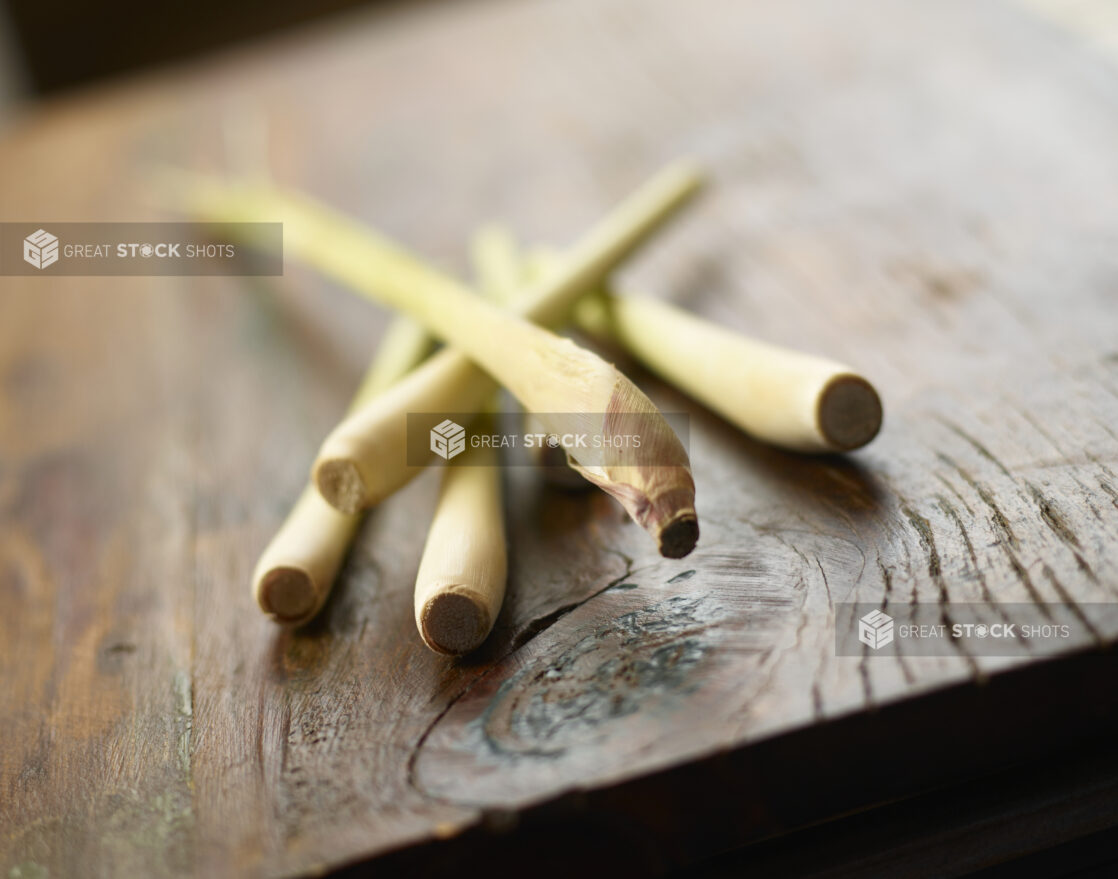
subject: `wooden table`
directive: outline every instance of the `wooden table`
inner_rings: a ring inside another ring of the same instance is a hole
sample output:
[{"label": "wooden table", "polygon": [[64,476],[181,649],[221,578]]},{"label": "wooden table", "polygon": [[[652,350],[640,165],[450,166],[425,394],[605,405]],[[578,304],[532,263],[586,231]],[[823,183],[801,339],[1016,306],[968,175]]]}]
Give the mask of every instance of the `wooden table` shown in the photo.
[{"label": "wooden table", "polygon": [[[371,515],[324,615],[303,631],[281,631],[257,612],[247,586],[254,559],[298,493],[317,445],[342,411],[386,316],[293,263],[282,278],[3,278],[0,286],[0,867],[6,876],[293,875],[374,860],[378,876],[490,860],[507,868],[663,871],[828,818],[1082,750],[1118,729],[1115,677],[1118,482],[1118,73],[1111,55],[1051,21],[1004,2],[865,0],[787,4],[479,0],[386,8],[181,69],[55,101],[34,112],[0,142],[0,221],[143,220],[161,216],[145,201],[144,169],[159,161],[206,169],[236,168],[266,126],[273,174],[381,227],[449,269],[465,273],[467,236],[481,221],[505,219],[527,240],[565,243],[667,159],[688,153],[712,169],[711,192],[624,273],[631,289],[672,298],[731,327],[852,363],[878,382],[886,402],[886,428],[869,449],[846,458],[804,458],[764,448],[635,367],[631,373],[664,408],[688,412],[703,538],[690,558],[668,562],[605,495],[549,491],[525,468],[507,471],[512,573],[505,610],[482,653],[457,663],[427,651],[414,630],[410,593],[438,478],[430,471]],[[834,610],[838,602],[958,604],[988,600],[1076,604],[1089,631],[1057,658],[836,656]],[[1077,790],[1077,820],[1048,820],[1072,794],[1036,807],[1026,833],[990,833],[941,862],[918,860],[905,875],[945,875],[1118,826],[1116,786]]]}]

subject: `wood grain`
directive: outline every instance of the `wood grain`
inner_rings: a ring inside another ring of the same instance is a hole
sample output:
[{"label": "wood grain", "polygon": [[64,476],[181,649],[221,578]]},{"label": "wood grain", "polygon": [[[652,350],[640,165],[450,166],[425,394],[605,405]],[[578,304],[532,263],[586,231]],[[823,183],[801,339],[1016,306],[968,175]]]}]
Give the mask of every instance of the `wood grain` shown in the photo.
[{"label": "wood grain", "polygon": [[[628,863],[652,872],[855,807],[975,774],[1115,728],[1114,651],[1118,511],[1118,169],[1114,63],[1014,5],[876,0],[781,5],[571,0],[519,4],[480,2],[389,10],[179,71],[46,105],[0,142],[0,220],[135,220],[155,216],[144,203],[141,170],[152,160],[221,168],[224,119],[253,112],[268,119],[275,175],[376,224],[450,269],[463,271],[469,233],[487,219],[507,221],[523,238],[562,245],[661,162],[686,152],[710,165],[712,193],[626,273],[627,281],[752,335],[846,361],[876,382],[887,405],[882,436],[851,458],[808,458],[765,449],[636,368],[630,373],[664,409],[687,412],[703,539],[691,558],[664,561],[609,498],[547,490],[529,470],[506,471],[511,572],[505,608],[484,650],[460,662],[431,654],[414,633],[410,594],[438,483],[429,472],[371,515],[321,620],[294,633],[261,619],[248,588],[253,560],[300,490],[316,446],[342,412],[385,316],[292,264],[278,283],[215,278],[3,278],[0,282],[0,595],[0,867],[11,875],[293,875],[401,852],[379,863],[406,871],[501,836],[511,854],[579,829],[585,857],[623,840]],[[833,606],[838,601],[955,603],[988,600],[1076,602],[1091,627],[1064,659],[836,657]],[[861,792],[850,778],[883,762],[889,769]]]}]

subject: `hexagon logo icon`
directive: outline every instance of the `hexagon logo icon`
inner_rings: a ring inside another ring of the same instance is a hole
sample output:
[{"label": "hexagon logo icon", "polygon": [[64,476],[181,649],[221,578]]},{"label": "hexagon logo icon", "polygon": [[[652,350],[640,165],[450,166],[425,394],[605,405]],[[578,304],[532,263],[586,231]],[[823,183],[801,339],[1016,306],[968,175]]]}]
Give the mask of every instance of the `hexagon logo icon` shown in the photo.
[{"label": "hexagon logo icon", "polygon": [[24,239],[23,257],[25,261],[37,268],[44,269],[57,261],[59,247],[58,238],[43,229],[39,229]]},{"label": "hexagon logo icon", "polygon": [[433,452],[446,460],[450,460],[465,450],[465,428],[447,418],[430,430],[430,447]]},{"label": "hexagon logo icon", "polygon": [[859,621],[859,641],[874,649],[882,648],[894,640],[894,623],[893,618],[879,610],[874,610],[862,617]]}]

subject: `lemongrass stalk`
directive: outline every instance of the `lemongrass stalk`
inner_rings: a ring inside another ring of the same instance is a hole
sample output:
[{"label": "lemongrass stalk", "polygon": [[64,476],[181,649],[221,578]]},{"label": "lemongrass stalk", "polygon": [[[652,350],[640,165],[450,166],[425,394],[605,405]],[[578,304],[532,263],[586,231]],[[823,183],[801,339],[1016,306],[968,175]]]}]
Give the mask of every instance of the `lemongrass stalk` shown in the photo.
[{"label": "lemongrass stalk", "polygon": [[[656,427],[639,449],[623,449],[591,467],[572,460],[570,465],[620,501],[629,514],[654,537],[662,554],[677,558],[688,553],[698,538],[694,488],[686,453],[670,428],[647,398],[613,367],[591,353],[480,300],[461,285],[426,266],[389,241],[309,200],[267,189],[239,188],[197,178],[178,192],[178,201],[200,216],[216,222],[247,221],[263,216],[285,220],[285,247],[343,283],[385,304],[408,313],[461,351],[444,351],[381,397],[340,424],[323,445],[314,473],[319,491],[337,508],[351,513],[378,501],[412,477],[417,469],[406,461],[406,416],[407,412],[476,411],[494,386],[469,359],[503,382],[529,411],[597,414],[597,423],[584,425],[588,432],[619,433],[627,416]],[[668,167],[598,223],[576,244],[560,270],[519,297],[522,316],[544,323],[560,321],[574,301],[611,271],[697,190],[700,179],[689,166]]]},{"label": "lemongrass stalk", "polygon": [[[759,440],[797,452],[849,452],[868,444],[880,430],[884,410],[874,385],[851,368],[839,362],[752,339],[685,312],[666,303],[642,297],[614,296],[600,300],[599,322],[609,327],[609,335],[646,366]],[[582,311],[580,324],[589,330],[591,317]],[[675,346],[669,354],[660,344]]]},{"label": "lemongrass stalk", "polygon": [[[326,502],[312,484],[308,484],[285,520],[259,558],[252,579],[254,597],[261,609],[280,623],[301,624],[313,618],[324,604],[362,518],[340,512]],[[421,362],[431,350],[432,340],[426,332],[410,318],[396,317],[388,327],[350,405],[350,412],[367,403]]]},{"label": "lemongrass stalk", "polygon": [[500,610],[506,587],[507,557],[497,448],[482,446],[470,449],[445,466],[439,498],[425,545],[415,585],[414,606],[417,627],[425,643],[435,652],[461,656],[479,647],[488,635]]},{"label": "lemongrass stalk", "polygon": [[[715,411],[758,440],[793,451],[810,452],[847,452],[868,444],[880,430],[883,411],[879,395],[872,384],[852,368],[834,360],[759,341],[706,320],[670,304],[646,297],[615,294],[607,283],[598,293],[582,297],[571,313],[576,326],[590,334],[616,343],[650,370]],[[491,228],[487,233],[488,274],[497,278],[510,272],[510,267],[495,264],[516,256],[510,235]],[[528,258],[530,276],[539,277],[560,270],[562,258],[549,251],[538,251]],[[506,243],[497,241],[503,233]]]},{"label": "lemongrass stalk", "polygon": [[[533,272],[538,276],[544,272],[538,271],[519,255],[516,241],[506,227],[495,224],[489,224],[478,229],[471,241],[471,257],[478,285],[489,299],[506,307],[514,307],[516,297],[522,288],[531,281]],[[590,487],[590,483],[568,465],[565,450],[544,444],[532,447],[532,458],[548,484],[567,490],[577,490]],[[535,432],[537,426],[532,426],[525,432]]]},{"label": "lemongrass stalk", "polygon": [[[498,450],[490,446],[472,448],[445,466],[439,496],[417,574],[414,592],[414,609],[417,628],[424,642],[434,651],[450,655],[463,655],[479,647],[487,637],[499,613],[506,586],[507,556]],[[503,280],[477,276],[477,287],[494,301],[508,290]],[[502,271],[518,269],[517,261],[500,258],[477,266],[483,270],[488,263]],[[476,424],[485,432],[490,432],[494,421],[489,413]],[[495,409],[495,394],[490,400],[490,409]]]},{"label": "lemongrass stalk", "polygon": [[551,270],[551,266],[538,268],[521,258],[516,241],[506,227],[498,224],[488,224],[479,228],[472,237],[470,244],[471,261],[478,286],[488,299],[507,308],[515,308],[517,295],[536,278]]}]

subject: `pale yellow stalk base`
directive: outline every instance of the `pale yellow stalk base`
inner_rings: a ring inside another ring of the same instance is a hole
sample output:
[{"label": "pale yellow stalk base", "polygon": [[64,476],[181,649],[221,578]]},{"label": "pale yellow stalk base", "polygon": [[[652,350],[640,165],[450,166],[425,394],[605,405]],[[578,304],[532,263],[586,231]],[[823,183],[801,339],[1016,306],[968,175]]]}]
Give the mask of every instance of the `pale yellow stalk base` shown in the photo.
[{"label": "pale yellow stalk base", "polygon": [[881,400],[871,383],[841,363],[752,339],[690,314],[667,303],[644,297],[612,295],[581,303],[575,314],[580,326],[589,331],[602,331],[655,373],[703,403],[758,440],[799,452],[838,452],[855,450],[871,441],[881,428],[882,412]]},{"label": "pale yellow stalk base", "polygon": [[421,472],[427,466],[408,466],[407,461],[407,413],[479,412],[496,388],[496,383],[464,356],[452,350],[444,350],[435,355],[390,390],[356,411],[337,426],[323,443],[314,466],[314,480],[323,497],[341,511],[355,513],[381,502]]},{"label": "pale yellow stalk base", "polygon": [[253,575],[253,591],[260,608],[281,623],[300,624],[312,618],[323,604],[359,524],[361,518],[340,513],[324,501],[313,486],[309,484],[259,559]]},{"label": "pale yellow stalk base", "polygon": [[443,481],[435,515],[429,531],[417,577],[414,596],[416,624],[424,641],[431,649],[444,654],[461,655],[478,648],[488,635],[500,610],[506,588],[507,559],[497,451],[489,447],[469,450],[444,468]]},{"label": "pale yellow stalk base", "polygon": [[[504,598],[507,563],[498,450],[489,446],[471,449],[444,467],[442,486],[418,572],[414,592],[414,608],[417,627],[424,642],[434,651],[454,656],[469,653],[481,645],[490,632]],[[508,289],[502,281],[478,276],[477,286],[494,301]],[[494,425],[489,412],[471,427],[480,432],[491,433]],[[489,410],[495,409],[495,395],[489,400]],[[502,270],[509,265],[501,261]],[[484,264],[474,266],[484,270]]]},{"label": "pale yellow stalk base", "polygon": [[[345,514],[329,505],[312,485],[308,485],[282,525],[259,558],[253,574],[253,593],[260,608],[280,623],[300,624],[308,621],[318,613],[327,598],[360,522],[360,516]],[[350,406],[351,411],[375,398],[425,357],[431,348],[431,338],[419,325],[407,318],[397,318],[389,326]]]}]

